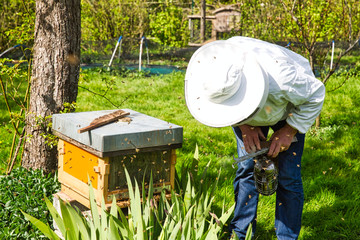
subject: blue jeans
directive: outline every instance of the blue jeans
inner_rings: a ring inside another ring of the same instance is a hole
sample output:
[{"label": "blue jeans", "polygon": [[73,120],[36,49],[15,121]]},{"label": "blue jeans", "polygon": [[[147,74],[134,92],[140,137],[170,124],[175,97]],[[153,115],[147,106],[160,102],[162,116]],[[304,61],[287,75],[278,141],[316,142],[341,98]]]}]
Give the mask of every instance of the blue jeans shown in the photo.
[{"label": "blue jeans", "polygon": [[[279,153],[278,158],[278,166],[279,170],[278,183],[276,194],[275,230],[278,240],[284,240],[297,239],[301,228],[301,220],[304,198],[302,181],[301,176],[301,158],[304,146],[305,134],[296,133],[297,141],[291,144],[290,148],[286,151]],[[253,227],[253,232],[255,232],[256,227],[257,207],[259,194],[255,187],[253,173],[254,163],[253,159],[248,159],[238,164],[238,169],[233,183],[234,187],[235,200],[236,204],[234,213],[234,217],[231,222],[229,227],[230,232],[234,231],[240,239],[244,239],[246,234],[247,228],[251,222]],[[237,142],[237,149],[239,157],[247,154],[242,141],[242,135],[239,127],[233,128]],[[281,128],[286,122],[281,120],[278,124],[270,127],[275,131]],[[265,136],[267,136],[269,127],[261,127]]]}]

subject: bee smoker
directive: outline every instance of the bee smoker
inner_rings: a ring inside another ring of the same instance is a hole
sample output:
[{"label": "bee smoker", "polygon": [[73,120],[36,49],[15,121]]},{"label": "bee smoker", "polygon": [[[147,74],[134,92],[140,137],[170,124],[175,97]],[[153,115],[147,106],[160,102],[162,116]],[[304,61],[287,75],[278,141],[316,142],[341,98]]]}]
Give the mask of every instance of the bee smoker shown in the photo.
[{"label": "bee smoker", "polygon": [[266,196],[272,195],[276,190],[278,185],[278,170],[274,162],[265,155],[267,154],[263,154],[254,159],[255,164],[254,165],[254,172],[255,186],[259,193]]},{"label": "bee smoker", "polygon": [[[278,170],[273,160],[268,158],[266,154],[269,150],[270,142],[265,142],[264,146],[267,146],[260,150],[237,158],[233,156],[234,162],[232,165],[233,169],[239,163],[246,160],[253,158],[255,163],[254,166],[254,174],[255,184],[256,188],[260,194],[267,196],[272,195],[276,190],[278,186]],[[297,138],[295,136],[292,140],[292,143],[297,142]]]}]

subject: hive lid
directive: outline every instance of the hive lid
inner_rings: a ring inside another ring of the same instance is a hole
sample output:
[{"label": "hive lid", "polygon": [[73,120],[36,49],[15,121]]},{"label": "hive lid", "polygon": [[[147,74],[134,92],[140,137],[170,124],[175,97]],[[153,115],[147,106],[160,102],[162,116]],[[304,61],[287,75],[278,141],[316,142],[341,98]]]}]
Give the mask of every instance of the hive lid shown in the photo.
[{"label": "hive lid", "polygon": [[146,115],[129,109],[123,109],[131,114],[127,116],[133,121],[129,122],[114,122],[83,133],[78,133],[79,129],[87,126],[96,118],[113,112],[117,110],[107,110],[87,112],[72,113],[58,114],[54,114],[52,118],[52,129],[54,134],[62,138],[68,138],[102,153],[113,152],[127,150],[134,150],[153,147],[166,146],[169,148],[176,148],[181,146],[183,137],[183,128],[180,126]]}]

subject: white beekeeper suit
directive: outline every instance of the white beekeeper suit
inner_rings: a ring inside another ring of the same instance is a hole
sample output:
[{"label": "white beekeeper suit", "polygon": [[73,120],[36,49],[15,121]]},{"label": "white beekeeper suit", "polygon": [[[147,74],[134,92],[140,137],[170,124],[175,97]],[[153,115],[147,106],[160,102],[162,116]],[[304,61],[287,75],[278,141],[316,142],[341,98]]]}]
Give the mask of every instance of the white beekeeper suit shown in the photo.
[{"label": "white beekeeper suit", "polygon": [[323,103],[325,95],[325,87],[314,75],[307,59],[283,47],[255,39],[243,37],[233,37],[226,41],[232,42],[249,52],[254,53],[258,62],[268,74],[269,84],[269,88],[268,97],[262,109],[250,120],[242,123],[254,126],[266,126],[273,125],[281,120],[286,120],[289,125],[296,129],[301,133],[305,133],[311,126],[316,118],[320,113]]},{"label": "white beekeeper suit", "polygon": [[[311,126],[321,110],[325,96],[325,88],[321,81],[315,78],[308,61],[303,57],[283,47],[256,39],[244,37],[234,37],[227,40],[219,40],[206,44],[198,49],[193,55],[189,63],[185,78],[185,95],[187,107],[195,119],[204,124],[213,127],[221,127],[232,126],[237,142],[237,149],[239,157],[260,148],[260,140],[266,140],[269,128],[274,130],[269,142],[268,158],[276,158],[278,168],[278,185],[276,191],[275,232],[279,240],[297,239],[301,228],[301,219],[304,200],[304,196],[301,175],[301,162],[306,132]],[[229,225],[230,232],[234,232],[241,239],[245,238],[249,224],[252,223],[254,233],[256,226],[258,197],[259,193],[255,187],[253,158],[238,163],[238,168],[233,182],[235,199],[234,217]],[[293,142],[294,136],[298,140]]]}]

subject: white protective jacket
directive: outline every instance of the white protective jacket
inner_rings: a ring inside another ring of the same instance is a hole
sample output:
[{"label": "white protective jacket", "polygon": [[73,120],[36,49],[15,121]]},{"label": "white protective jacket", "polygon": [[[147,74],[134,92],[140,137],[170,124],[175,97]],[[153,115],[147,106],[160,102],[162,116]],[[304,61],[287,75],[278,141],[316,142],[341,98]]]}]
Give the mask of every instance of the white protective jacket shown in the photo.
[{"label": "white protective jacket", "polygon": [[269,90],[268,97],[263,108],[252,118],[242,124],[254,126],[270,126],[275,124],[281,120],[285,120],[291,126],[296,129],[301,133],[305,133],[311,126],[316,118],[320,113],[325,96],[325,87],[322,82],[317,79],[314,75],[307,59],[296,53],[283,47],[256,39],[244,37],[233,37],[227,40],[238,45],[246,51],[252,52],[257,57],[257,61],[269,76]]}]

